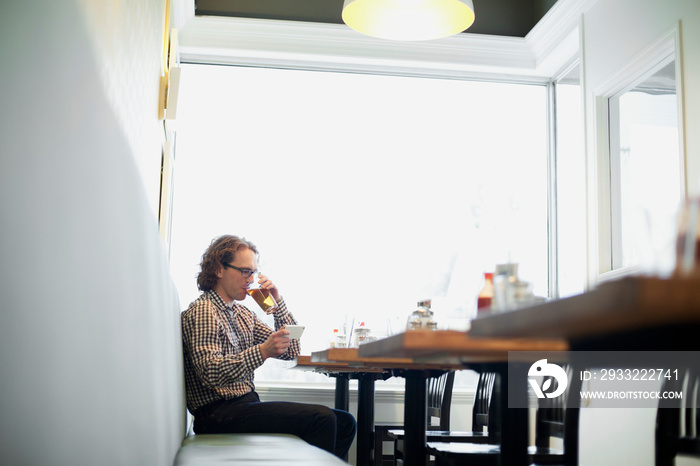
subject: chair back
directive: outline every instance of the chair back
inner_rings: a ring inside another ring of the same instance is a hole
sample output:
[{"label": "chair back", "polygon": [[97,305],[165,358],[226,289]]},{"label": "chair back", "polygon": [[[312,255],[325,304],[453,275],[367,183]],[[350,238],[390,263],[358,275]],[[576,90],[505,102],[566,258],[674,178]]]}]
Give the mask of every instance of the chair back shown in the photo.
[{"label": "chair back", "polygon": [[[449,371],[436,378],[429,378],[427,381],[427,399],[428,407],[427,411],[428,419],[428,426],[429,430],[435,430],[437,429],[447,431],[450,427],[450,414],[455,373],[455,371]],[[431,421],[432,417],[439,418],[439,425],[433,425]]]},{"label": "chair back", "polygon": [[538,407],[536,411],[535,432],[535,445],[540,448],[549,448],[551,437],[562,439],[563,441],[565,429],[564,425],[565,421],[565,395],[554,398],[538,399]]},{"label": "chair back", "polygon": [[491,401],[493,397],[495,379],[497,374],[489,371],[480,373],[477,385],[475,399],[472,412],[472,431],[477,432],[484,432],[484,429],[489,429],[489,415],[491,407]]},{"label": "chair back", "polygon": [[660,399],[657,413],[655,439],[656,444],[655,459],[656,466],[674,466],[676,454],[700,458],[700,417],[698,413],[700,406],[700,373],[695,369],[687,368],[677,380],[673,378],[665,380],[661,391],[683,391],[683,399]]},{"label": "chair back", "polygon": [[[578,450],[578,438],[579,410],[578,406],[568,406],[568,397],[570,393],[578,393],[580,389],[580,380],[572,376],[573,369],[570,364],[563,366],[570,384],[566,391],[558,397],[538,399],[538,407],[536,412],[535,431],[535,445],[538,450],[548,450],[552,438],[562,439],[564,448],[564,464],[577,464]],[[556,390],[557,381],[553,380],[554,385],[553,389]]]}]

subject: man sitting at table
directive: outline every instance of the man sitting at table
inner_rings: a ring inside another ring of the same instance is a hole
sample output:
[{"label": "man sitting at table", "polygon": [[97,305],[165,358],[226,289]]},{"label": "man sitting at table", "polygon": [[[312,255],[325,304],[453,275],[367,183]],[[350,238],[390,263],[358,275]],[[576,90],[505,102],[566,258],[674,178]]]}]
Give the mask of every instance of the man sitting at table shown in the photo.
[{"label": "man sitting at table", "polygon": [[355,435],[356,423],[351,414],[319,405],[285,402],[262,402],[255,391],[253,371],[271,357],[287,360],[295,358],[300,352],[299,341],[288,339],[289,331],[282,328],[286,324],[297,324],[274,283],[264,275],[259,276],[260,287],[269,291],[279,304],[274,311],[274,331],[243,305],[236,302],[244,299],[257,271],[258,251],[252,243],[236,236],[227,235],[215,239],[204,253],[197,278],[198,288],[204,293],[182,313],[182,321],[187,407],[194,416],[194,433],[283,433],[295,435],[344,459]]}]

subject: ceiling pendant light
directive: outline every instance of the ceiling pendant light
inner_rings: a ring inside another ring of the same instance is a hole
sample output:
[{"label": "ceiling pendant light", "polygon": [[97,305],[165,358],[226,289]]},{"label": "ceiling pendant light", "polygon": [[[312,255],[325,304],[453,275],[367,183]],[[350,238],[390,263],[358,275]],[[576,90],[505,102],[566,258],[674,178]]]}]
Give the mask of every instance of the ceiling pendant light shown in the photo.
[{"label": "ceiling pendant light", "polygon": [[473,24],[475,18],[472,0],[345,0],[342,13],[343,21],[351,28],[361,33],[371,36],[386,39],[412,41],[429,40],[445,37],[459,33],[465,30]]}]

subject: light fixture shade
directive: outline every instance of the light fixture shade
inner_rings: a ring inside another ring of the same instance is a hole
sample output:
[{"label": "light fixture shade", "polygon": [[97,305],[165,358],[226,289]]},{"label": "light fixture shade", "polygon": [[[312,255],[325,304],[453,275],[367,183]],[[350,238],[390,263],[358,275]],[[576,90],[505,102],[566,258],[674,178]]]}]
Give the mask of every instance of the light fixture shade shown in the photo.
[{"label": "light fixture shade", "polygon": [[465,30],[473,24],[475,17],[472,0],[345,0],[342,15],[343,21],[351,28],[361,33],[375,37],[394,40],[431,40],[456,34]]}]

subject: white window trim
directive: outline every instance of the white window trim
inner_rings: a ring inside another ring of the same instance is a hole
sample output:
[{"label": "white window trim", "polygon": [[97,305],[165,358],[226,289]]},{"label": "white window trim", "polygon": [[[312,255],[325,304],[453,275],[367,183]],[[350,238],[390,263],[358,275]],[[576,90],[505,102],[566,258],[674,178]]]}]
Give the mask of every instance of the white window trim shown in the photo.
[{"label": "white window trim", "polygon": [[[298,401],[310,403],[320,403],[333,404],[335,393],[335,386],[321,386],[317,384],[287,384],[283,385],[273,384],[265,384],[264,386],[256,385],[256,390],[261,396],[280,401]],[[378,384],[375,388],[375,400],[380,403],[403,404],[405,391],[396,387],[384,388]],[[453,401],[462,401],[467,404],[472,404],[476,393],[476,385],[470,385],[462,388],[455,387],[453,393]],[[356,404],[358,393],[357,384],[351,384],[349,388],[350,402]]]},{"label": "white window trim", "polygon": [[[558,199],[557,195],[558,181],[556,175],[559,155],[557,140],[558,136],[557,121],[557,110],[556,87],[564,77],[568,75],[576,66],[580,66],[579,77],[580,94],[583,98],[583,78],[581,54],[577,51],[551,80],[548,85],[548,168],[549,172],[548,177],[549,184],[548,201],[548,224],[549,263],[548,267],[549,277],[549,297],[555,299],[560,297],[559,276],[559,230]],[[575,33],[579,34],[580,41],[580,32],[577,28]],[[581,121],[583,133],[583,117]]]}]

